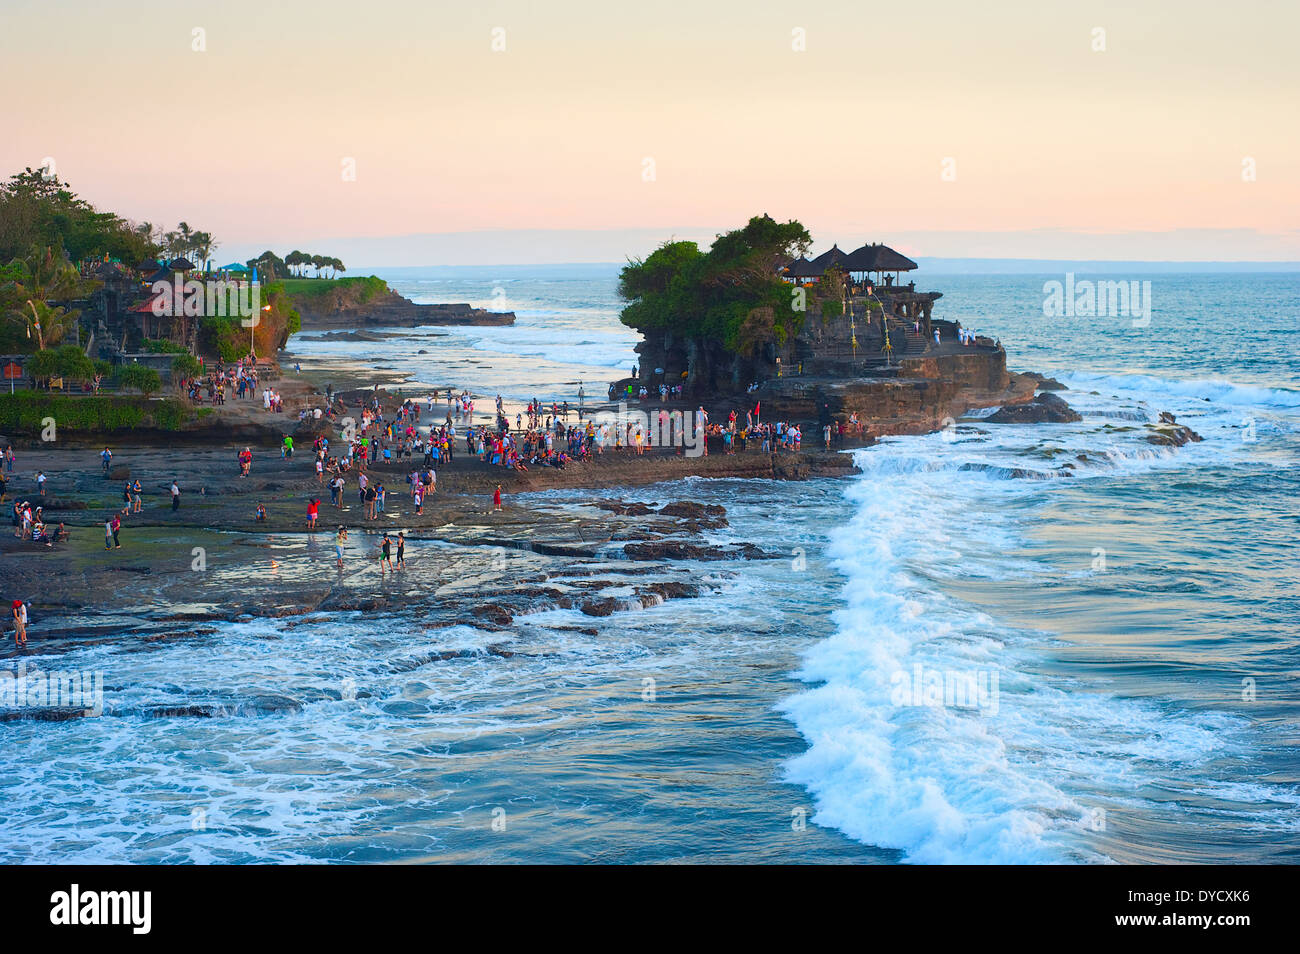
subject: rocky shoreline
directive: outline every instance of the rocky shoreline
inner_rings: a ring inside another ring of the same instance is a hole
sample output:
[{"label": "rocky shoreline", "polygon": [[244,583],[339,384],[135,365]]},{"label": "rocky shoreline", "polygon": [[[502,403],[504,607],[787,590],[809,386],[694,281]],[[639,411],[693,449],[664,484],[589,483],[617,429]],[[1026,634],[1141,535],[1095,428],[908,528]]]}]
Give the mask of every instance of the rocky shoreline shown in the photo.
[{"label": "rocky shoreline", "polygon": [[413,327],[427,325],[462,326],[467,325],[490,326],[514,325],[514,312],[493,312],[473,307],[467,303],[417,304],[390,289],[386,295],[364,301],[356,300],[342,290],[310,297],[302,296],[294,298],[304,331],[338,329],[348,331],[367,328]]},{"label": "rocky shoreline", "polygon": [[[285,413],[267,413],[258,402],[234,402],[208,416],[199,439],[178,442],[175,435],[131,435],[128,444],[113,442],[115,467],[107,480],[99,470],[97,441],[17,442],[21,472],[47,474],[46,521],[68,527],[72,539],[53,548],[5,534],[0,539],[7,597],[31,601],[32,639],[25,651],[5,645],[0,655],[9,658],[54,651],[89,640],[132,638],[144,647],[160,640],[214,638],[213,623],[428,605],[436,619],[427,624],[505,629],[517,614],[567,607],[594,618],[700,594],[683,561],[716,563],[723,573],[740,572],[746,561],[791,558],[782,550],[741,540],[718,546],[710,535],[727,526],[726,510],[684,498],[683,478],[798,481],[856,473],[850,450],[889,435],[931,432],[974,407],[1028,408],[1044,403],[1034,376],[1010,374],[1001,389],[904,379],[857,385],[839,393],[840,409],[849,401],[875,411],[861,437],[829,452],[816,446],[820,430],[807,421],[805,451],[766,453],[754,448],[725,455],[720,441],[710,443],[708,456],[686,457],[680,449],[656,449],[643,456],[612,450],[587,462],[517,472],[461,456],[439,468],[437,491],[417,515],[405,490],[405,466],[370,465],[368,473],[391,490],[387,513],[367,521],[353,489],[340,509],[332,508],[311,464],[310,440],[318,422],[297,420],[297,410],[319,404],[322,379],[331,379],[344,408],[375,392],[337,366],[277,382],[285,401]],[[104,550],[103,522],[122,507],[121,488],[128,477],[144,485],[144,512],[123,517],[122,550]],[[384,532],[406,534],[410,570],[381,578],[375,547]],[[449,568],[481,585],[454,612],[446,613]],[[333,530],[342,524],[353,534],[343,571],[334,566]],[[626,502],[622,489],[662,485],[662,503]],[[239,478],[234,455],[245,443],[257,449],[251,476]],[[284,433],[295,434],[300,453],[285,461],[275,448]],[[305,529],[306,502],[323,498],[318,531]],[[182,507],[172,512],[168,490],[174,478],[182,485]],[[791,390],[790,419],[795,419],[809,395]],[[10,485],[10,497],[36,498],[21,478]],[[505,496],[505,511],[492,512],[491,494],[499,483]],[[587,490],[562,501],[536,491]],[[258,504],[266,508],[265,522],[254,519]]]}]

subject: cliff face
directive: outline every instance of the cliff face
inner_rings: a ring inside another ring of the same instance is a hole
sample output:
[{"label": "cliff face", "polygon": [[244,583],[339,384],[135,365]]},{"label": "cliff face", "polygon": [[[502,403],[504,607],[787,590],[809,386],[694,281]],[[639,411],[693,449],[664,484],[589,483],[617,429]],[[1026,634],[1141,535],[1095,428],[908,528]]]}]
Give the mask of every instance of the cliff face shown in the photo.
[{"label": "cliff face", "polygon": [[645,331],[643,341],[634,349],[639,357],[639,378],[656,386],[661,379],[671,385],[684,383],[688,393],[708,394],[744,390],[752,381],[769,376],[765,366],[777,356],[774,349],[762,349],[752,358],[729,351],[718,342],[707,338],[681,336],[669,330]]},{"label": "cliff face", "polygon": [[745,403],[752,405],[760,399],[763,420],[823,421],[830,419],[844,420],[854,413],[865,427],[865,436],[875,438],[892,434],[918,434],[932,432],[973,409],[992,406],[1015,407],[1034,400],[1036,381],[1028,375],[1006,373],[1003,353],[973,354],[956,361],[936,360],[938,376],[907,376],[907,361],[899,376],[816,382],[794,377],[768,383]]},{"label": "cliff face", "polygon": [[365,327],[409,327],[421,325],[513,325],[515,318],[513,312],[491,312],[471,307],[468,303],[446,304],[416,304],[387,287],[377,294],[364,285],[340,283],[336,286],[313,294],[291,293],[300,315],[302,330],[333,329],[353,329]]}]

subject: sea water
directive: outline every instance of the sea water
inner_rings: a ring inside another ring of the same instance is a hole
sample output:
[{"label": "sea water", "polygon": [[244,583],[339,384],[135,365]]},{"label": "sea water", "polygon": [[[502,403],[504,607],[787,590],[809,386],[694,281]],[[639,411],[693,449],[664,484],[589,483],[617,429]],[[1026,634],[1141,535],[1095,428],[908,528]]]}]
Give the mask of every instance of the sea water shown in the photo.
[{"label": "sea water", "polygon": [[[893,438],[854,453],[861,476],[799,483],[697,479],[603,495],[648,502],[688,499],[727,506],[729,527],[708,533],[714,543],[755,542],[780,559],[690,564],[650,571],[686,573],[704,595],[598,619],[559,609],[518,617],[508,632],[422,627],[423,615],[405,611],[221,624],[210,634],[145,644],[130,637],[28,658],[28,665],[104,672],[105,714],[65,723],[8,722],[0,785],[0,858],[7,861],[1062,862],[1295,862],[1300,841],[1300,684],[1300,565],[1293,546],[1300,528],[1300,279],[1285,275],[1134,275],[1152,281],[1152,317],[1045,318],[1043,276],[920,276],[918,284],[946,292],[937,310],[1005,343],[1010,367],[1054,374],[1083,421],[1065,425],[995,425],[979,411],[937,435]],[[616,268],[392,275],[395,288],[417,301],[463,301],[517,312],[515,328],[410,329],[339,353],[407,371],[422,386],[472,387],[483,395],[575,401],[580,380],[591,395],[635,364],[634,335],[617,323]],[[491,592],[494,550],[415,542],[409,558],[438,563],[448,606]],[[1162,410],[1205,438],[1181,448],[1154,446],[1144,438]],[[521,576],[564,565],[553,558],[513,553],[505,573]],[[214,718],[155,718],[153,706],[215,703]],[[280,560],[329,563],[333,553],[286,538]],[[534,496],[539,504],[587,513],[587,494],[560,490]],[[306,333],[292,344],[307,359],[345,346]],[[614,595],[629,577],[607,573]]]}]

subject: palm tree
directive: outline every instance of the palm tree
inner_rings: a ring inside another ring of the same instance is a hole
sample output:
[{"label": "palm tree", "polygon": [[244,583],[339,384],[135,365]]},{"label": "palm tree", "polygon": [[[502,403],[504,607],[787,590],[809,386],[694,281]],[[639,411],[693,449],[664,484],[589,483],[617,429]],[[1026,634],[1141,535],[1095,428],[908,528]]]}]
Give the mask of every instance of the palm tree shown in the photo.
[{"label": "palm tree", "polygon": [[198,264],[206,263],[219,245],[213,238],[211,234],[204,231],[193,232],[192,239],[195,253],[200,260]]},{"label": "palm tree", "polygon": [[10,314],[26,323],[29,339],[35,333],[39,350],[45,350],[49,346],[57,344],[76,326],[79,312],[75,310],[69,311],[61,307],[54,307],[38,299],[29,299],[25,304],[25,309]]},{"label": "palm tree", "polygon": [[49,306],[48,301],[70,301],[84,296],[100,284],[82,279],[76,268],[63,256],[55,257],[52,248],[47,247],[20,262],[21,277],[0,287],[0,301],[10,302],[9,318],[25,324],[29,339],[35,334],[40,350],[59,341],[76,325],[79,311]]},{"label": "palm tree", "polygon": [[179,254],[183,256],[191,252],[194,246],[194,232],[186,222],[182,221],[177,225],[177,234]]}]

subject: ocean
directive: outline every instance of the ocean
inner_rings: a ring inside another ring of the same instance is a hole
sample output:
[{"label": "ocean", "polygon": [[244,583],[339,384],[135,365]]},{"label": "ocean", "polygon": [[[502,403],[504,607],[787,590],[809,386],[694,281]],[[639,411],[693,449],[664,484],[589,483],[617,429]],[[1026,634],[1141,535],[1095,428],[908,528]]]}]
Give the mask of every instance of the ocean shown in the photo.
[{"label": "ocean", "polygon": [[[0,783],[0,862],[298,862],[1295,863],[1300,855],[1300,565],[1294,548],[1300,525],[1300,276],[1275,274],[1120,276],[1151,281],[1151,317],[1045,318],[1043,283],[1064,275],[917,275],[918,286],[945,292],[935,312],[1002,340],[1010,368],[1054,375],[1083,421],[1064,425],[989,425],[979,411],[938,435],[893,438],[854,453],[860,476],[795,483],[696,479],[602,495],[649,502],[687,499],[727,506],[729,526],[708,534],[717,543],[752,541],[786,558],[680,566],[704,595],[596,620],[569,609],[520,616],[508,633],[424,626],[424,610],[219,623],[216,633],[144,645],[126,638],[27,660],[29,665],[104,672],[105,715],[66,723],[9,722]],[[456,386],[513,399],[575,400],[579,383],[592,395],[634,365],[636,336],[617,322],[616,267],[392,272],[393,287],[418,302],[463,301],[517,312],[514,328],[405,329],[378,345],[296,336],[290,347],[304,362],[329,353],[409,372],[419,388]],[[495,582],[555,565],[537,554],[415,542],[410,559],[436,562],[446,604],[481,598]],[[1148,444],[1143,425],[1167,410],[1205,438],[1179,449]],[[217,719],[150,718],[150,706],[222,700]],[[285,537],[275,554],[284,567],[330,559],[328,548]],[[586,493],[553,491],[533,499],[595,518]],[[591,572],[616,596],[628,582],[614,555]],[[262,693],[300,704],[278,712],[249,701]]]}]

